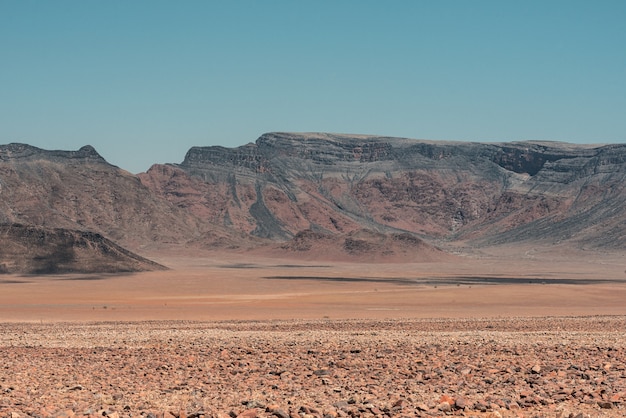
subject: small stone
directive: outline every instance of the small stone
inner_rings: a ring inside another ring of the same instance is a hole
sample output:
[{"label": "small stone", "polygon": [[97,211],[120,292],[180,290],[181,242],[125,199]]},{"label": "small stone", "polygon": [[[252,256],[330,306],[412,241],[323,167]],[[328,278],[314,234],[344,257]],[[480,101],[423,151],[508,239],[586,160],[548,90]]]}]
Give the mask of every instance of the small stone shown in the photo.
[{"label": "small stone", "polygon": [[257,413],[258,413],[257,409],[248,409],[237,415],[237,418],[257,418]]},{"label": "small stone", "polygon": [[534,374],[539,374],[541,371],[542,370],[540,365],[536,364],[538,365],[534,365],[531,369],[531,372]]},{"label": "small stone", "polygon": [[280,408],[279,405],[275,404],[268,404],[266,407],[266,412],[272,412],[279,409]]},{"label": "small stone", "polygon": [[448,402],[444,401],[445,402],[441,402],[438,406],[438,409],[443,412],[449,412],[452,410],[451,406]]},{"label": "small stone", "polygon": [[511,410],[518,410],[520,409],[520,405],[515,401],[513,401],[509,404],[508,405],[508,409]]},{"label": "small stone", "polygon": [[460,396],[458,396],[455,400],[454,402],[455,408],[459,409],[463,409],[467,406],[467,402],[464,397]]},{"label": "small stone", "polygon": [[420,403],[416,405],[417,409],[421,411],[428,411],[429,409],[429,408],[426,404],[422,403]]},{"label": "small stone", "polygon": [[265,405],[262,403],[256,400],[248,400],[250,401],[245,401],[241,403],[246,406],[248,409],[261,408],[265,408]]},{"label": "small stone", "polygon": [[407,406],[408,404],[408,402],[404,399],[399,399],[393,404],[392,408],[401,409]]},{"label": "small stone", "polygon": [[308,407],[308,413],[313,414],[313,415],[320,414],[320,411],[317,409],[312,407]]},{"label": "small stone", "polygon": [[598,406],[603,409],[611,409],[613,408],[613,404],[612,402],[604,401],[598,401]]},{"label": "small stone", "polygon": [[481,412],[485,412],[487,411],[487,407],[484,403],[480,402],[478,402],[474,404],[474,409],[479,411]]},{"label": "small stone", "polygon": [[334,407],[338,409],[344,409],[348,407],[349,406],[348,402],[344,401],[338,401],[333,404]]},{"label": "small stone", "polygon": [[374,406],[373,406],[369,408],[371,413],[375,415],[382,415],[383,413],[380,409]]}]

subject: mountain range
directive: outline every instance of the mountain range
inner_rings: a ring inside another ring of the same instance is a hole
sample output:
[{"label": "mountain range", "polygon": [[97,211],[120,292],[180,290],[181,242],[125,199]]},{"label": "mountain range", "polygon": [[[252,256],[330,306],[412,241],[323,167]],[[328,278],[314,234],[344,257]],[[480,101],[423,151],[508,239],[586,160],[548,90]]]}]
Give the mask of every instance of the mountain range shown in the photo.
[{"label": "mountain range", "polygon": [[[50,151],[23,144],[0,145],[0,270],[8,273],[137,270],[163,268],[132,253],[174,252],[188,249],[270,253],[313,259],[359,259],[373,261],[430,261],[473,250],[505,245],[562,246],[574,249],[617,252],[626,249],[626,144],[584,145],[544,141],[497,143],[443,142],[374,136],[317,133],[266,133],[250,144],[234,148],[216,146],[191,148],[181,163],[155,164],[146,172],[135,175],[108,163],[91,145],[75,151]],[[34,247],[35,242],[24,237],[35,230],[49,238],[45,245],[55,247],[58,255],[61,247],[71,248],[76,260],[99,259],[98,263],[63,264],[42,253],[15,250]],[[86,245],[85,237],[90,237],[107,245]],[[101,258],[115,246],[117,257]],[[48,260],[41,269],[42,258]]]}]

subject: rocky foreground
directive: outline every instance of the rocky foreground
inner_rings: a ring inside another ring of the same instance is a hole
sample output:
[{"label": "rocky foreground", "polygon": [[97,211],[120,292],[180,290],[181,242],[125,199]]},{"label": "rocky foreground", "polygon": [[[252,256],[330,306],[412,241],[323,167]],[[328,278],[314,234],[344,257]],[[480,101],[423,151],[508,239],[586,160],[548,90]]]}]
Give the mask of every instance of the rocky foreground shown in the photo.
[{"label": "rocky foreground", "polygon": [[42,324],[0,323],[0,417],[68,417],[81,416],[185,418],[200,417],[427,417],[431,416],[510,417],[626,417],[626,317],[585,317],[581,318],[531,318],[474,320],[304,321],[217,322],[73,323]]}]

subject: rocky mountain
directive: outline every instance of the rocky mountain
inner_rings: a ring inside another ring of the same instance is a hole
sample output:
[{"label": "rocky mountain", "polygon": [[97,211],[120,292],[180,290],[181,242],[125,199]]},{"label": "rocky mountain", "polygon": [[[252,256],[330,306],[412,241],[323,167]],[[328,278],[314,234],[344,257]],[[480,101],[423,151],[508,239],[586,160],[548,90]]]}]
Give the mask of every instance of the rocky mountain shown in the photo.
[{"label": "rocky mountain", "polygon": [[49,151],[22,144],[0,145],[0,224],[17,223],[42,226],[48,228],[63,228],[75,230],[86,230],[101,234],[127,247],[137,250],[155,245],[173,245],[210,237],[216,240],[223,236],[227,237],[231,234],[205,222],[187,211],[172,204],[159,194],[143,185],[138,177],[108,163],[91,146],[86,146],[77,151]]},{"label": "rocky mountain", "polygon": [[[47,238],[45,242],[64,252],[75,252],[76,242],[93,237],[98,240],[109,238],[111,242],[90,247],[95,251],[79,251],[82,258],[91,257],[95,260],[102,256],[99,251],[105,252],[103,261],[95,264],[104,271],[155,268],[145,264],[128,263],[121,258],[109,257],[113,242],[138,253],[163,246],[170,247],[189,242],[197,242],[200,247],[205,241],[230,246],[232,233],[206,223],[166,200],[143,185],[137,177],[108,163],[89,145],[77,151],[49,151],[22,144],[0,145],[0,226],[16,234],[15,224],[41,228]],[[40,248],[32,252],[39,261],[35,262],[26,255],[21,261],[0,261],[12,267],[7,271],[23,273],[47,270],[39,265],[58,265],[55,251],[47,252]],[[39,243],[6,233],[0,236],[0,252],[14,256],[22,249]],[[84,271],[90,269],[81,261],[72,261],[68,266],[48,269],[50,271]],[[84,238],[75,236],[80,232],[87,234]],[[29,243],[19,245],[15,242]]]},{"label": "rocky mountain", "polygon": [[19,224],[0,225],[0,273],[38,274],[87,273],[112,273],[163,270],[165,267],[130,252],[98,234],[81,231],[74,231],[63,229],[50,229],[34,226],[27,226]]},{"label": "rocky mountain", "polygon": [[[441,142],[359,135],[270,133],[262,135],[256,142],[235,148],[214,147],[192,147],[180,164],[156,164],[145,173],[133,175],[107,163],[92,147],[86,146],[77,151],[48,151],[21,144],[0,145],[0,224],[21,224],[98,233],[136,252],[188,247],[239,249],[263,247],[299,256],[317,254],[312,241],[333,242],[340,251],[351,253],[344,244],[349,242],[365,254],[381,254],[381,247],[388,246],[390,259],[400,254],[418,259],[417,254],[437,254],[437,248],[486,247],[503,244],[531,243],[540,247],[559,243],[579,248],[613,251],[626,249],[626,144],[596,146],[549,142],[481,143]],[[406,252],[397,246],[404,241]],[[412,237],[407,242],[396,237]]]},{"label": "rocky mountain", "polygon": [[350,135],[272,133],[261,136],[255,143],[232,149],[220,147],[195,147],[189,150],[182,164],[156,165],[140,177],[143,184],[175,205],[213,223],[272,240],[290,240],[304,229],[342,235],[363,228],[385,233],[410,233],[432,242],[463,242],[477,247],[533,240],[543,245],[566,241],[580,247],[621,249],[626,247],[626,144],[591,146],[551,142],[479,143],[418,141],[408,139]]}]

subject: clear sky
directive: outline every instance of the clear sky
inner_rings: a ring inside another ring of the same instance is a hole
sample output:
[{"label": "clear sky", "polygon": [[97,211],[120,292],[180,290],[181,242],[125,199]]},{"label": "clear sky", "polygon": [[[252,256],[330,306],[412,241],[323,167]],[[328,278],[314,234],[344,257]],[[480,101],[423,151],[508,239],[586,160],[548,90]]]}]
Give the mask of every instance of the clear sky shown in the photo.
[{"label": "clear sky", "polygon": [[21,142],[47,149],[73,150],[90,143],[110,162],[132,172],[146,171],[152,163],[181,162],[190,146],[222,145],[230,147],[245,144],[270,131],[313,131],[370,134],[428,139],[480,141],[551,140],[586,143],[626,141],[626,1],[528,0],[427,0],[391,1],[345,0],[237,1],[81,0],[0,0],[0,143]]}]

